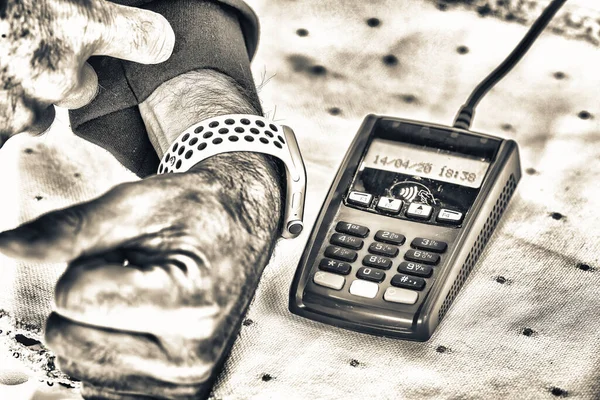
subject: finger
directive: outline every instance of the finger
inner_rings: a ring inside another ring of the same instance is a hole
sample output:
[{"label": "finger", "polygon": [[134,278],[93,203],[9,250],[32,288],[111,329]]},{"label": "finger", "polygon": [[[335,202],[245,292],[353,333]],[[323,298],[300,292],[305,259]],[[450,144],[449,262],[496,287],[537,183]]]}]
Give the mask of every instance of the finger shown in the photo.
[{"label": "finger", "polygon": [[172,53],[175,42],[175,34],[169,23],[162,15],[147,10],[123,6],[108,2],[102,2],[108,10],[108,14],[113,16],[112,24],[107,24],[102,36],[93,54],[104,55],[145,64],[154,64],[166,61]]},{"label": "finger", "polygon": [[107,400],[146,400],[149,398],[145,395],[127,394],[122,392],[118,392],[104,387],[99,387],[83,382],[81,386],[81,396],[86,400],[94,400],[98,399]]},{"label": "finger", "polygon": [[[142,224],[148,223],[146,210],[138,208],[135,200],[140,200],[136,183],[119,185],[104,195],[94,200],[64,209],[48,213],[13,230],[0,233],[0,252],[11,257],[31,261],[61,262],[73,260],[81,255],[99,253],[120,245],[126,241],[145,234],[150,230],[159,230],[165,227],[159,223],[149,227]],[[148,207],[152,208],[153,192],[149,188],[143,199]],[[169,219],[165,217],[162,223],[168,227]]]},{"label": "finger", "polygon": [[[146,267],[142,269],[116,264],[106,264],[101,262],[70,266],[57,283],[55,294],[56,309],[61,315],[77,322],[93,326],[140,333],[149,333],[159,336],[174,336],[197,339],[204,339],[209,337],[215,332],[222,315],[220,308],[214,303],[212,289],[197,291],[192,298],[177,282],[185,279],[181,270],[176,267]],[[211,281],[208,276],[205,280]]]},{"label": "finger", "polygon": [[[166,395],[165,391],[183,390],[188,392],[198,390],[196,385],[209,379],[213,365],[209,353],[196,352],[197,343],[191,342],[182,343],[180,354],[175,356],[166,352],[163,347],[153,336],[91,327],[74,322],[53,312],[48,319],[45,332],[45,342],[58,356],[60,369],[69,375],[99,387],[107,387],[113,390],[128,393],[142,393],[148,395]],[[218,347],[218,342],[208,341],[203,345],[208,348],[212,346]]]},{"label": "finger", "polygon": [[44,104],[28,96],[21,91],[2,90],[0,87],[0,148],[10,137],[23,132],[40,123],[50,125],[54,117],[53,108],[47,104]]},{"label": "finger", "polygon": [[55,119],[56,113],[55,108],[52,104],[45,109],[41,108],[36,112],[36,116],[31,126],[27,130],[30,134],[35,135],[40,135],[46,132],[51,126]]},{"label": "finger", "polygon": [[[46,108],[42,106],[38,108],[30,109],[23,106],[17,106],[24,108],[18,113],[25,113],[31,116],[26,122],[18,127],[8,128],[3,131],[0,127],[0,147],[1,149],[9,138],[21,132],[25,131],[33,135],[40,135],[49,129],[55,118],[55,107],[51,105]],[[2,121],[0,117],[0,126],[2,126]]]},{"label": "finger", "polygon": [[69,109],[78,109],[90,103],[95,97],[98,91],[98,77],[92,66],[86,62],[81,69],[79,73],[77,86],[66,94],[66,95],[63,99],[56,103],[57,106]]}]

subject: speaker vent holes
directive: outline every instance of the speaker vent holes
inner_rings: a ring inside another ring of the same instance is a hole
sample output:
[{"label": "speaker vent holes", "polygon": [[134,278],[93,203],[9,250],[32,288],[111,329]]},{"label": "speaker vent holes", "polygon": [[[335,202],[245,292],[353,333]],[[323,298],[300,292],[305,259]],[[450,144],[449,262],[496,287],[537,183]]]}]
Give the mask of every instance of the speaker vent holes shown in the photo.
[{"label": "speaker vent holes", "polygon": [[438,322],[442,320],[476,263],[492,234],[507,206],[517,186],[517,182],[513,174],[511,174],[486,221],[479,234],[463,265],[439,311],[438,318]]}]

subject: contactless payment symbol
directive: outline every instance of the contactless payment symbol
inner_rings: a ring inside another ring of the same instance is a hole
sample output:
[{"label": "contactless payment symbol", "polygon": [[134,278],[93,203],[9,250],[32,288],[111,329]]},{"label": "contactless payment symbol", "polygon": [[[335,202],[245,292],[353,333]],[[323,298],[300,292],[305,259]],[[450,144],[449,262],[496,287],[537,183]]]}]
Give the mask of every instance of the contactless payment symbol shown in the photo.
[{"label": "contactless payment symbol", "polygon": [[408,181],[403,182],[399,182],[392,185],[388,190],[392,197],[400,198],[405,201],[410,203],[416,201],[424,204],[433,205],[437,204],[437,199],[433,195],[428,187],[418,182]]},{"label": "contactless payment symbol", "polygon": [[409,187],[404,187],[400,189],[399,196],[403,198],[405,200],[409,202],[412,202],[415,198],[416,197],[418,192],[418,188],[415,186],[411,186]]}]

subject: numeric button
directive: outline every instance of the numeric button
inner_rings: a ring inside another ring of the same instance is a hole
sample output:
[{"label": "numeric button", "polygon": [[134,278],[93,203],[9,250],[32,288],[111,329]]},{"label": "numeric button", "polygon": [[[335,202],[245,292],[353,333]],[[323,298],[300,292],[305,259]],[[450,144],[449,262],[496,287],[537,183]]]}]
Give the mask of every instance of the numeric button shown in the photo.
[{"label": "numeric button", "polygon": [[339,221],[336,226],[336,231],[341,233],[345,233],[351,235],[359,237],[367,237],[369,233],[369,229],[367,227],[363,226],[342,221]]},{"label": "numeric button", "polygon": [[357,254],[355,251],[347,249],[332,245],[327,247],[324,254],[326,257],[348,262],[353,262],[357,259]]},{"label": "numeric button", "polygon": [[371,253],[385,256],[394,258],[398,253],[399,251],[398,247],[387,244],[374,242],[369,246],[368,251]]},{"label": "numeric button", "polygon": [[397,274],[392,278],[391,283],[392,286],[416,290],[422,290],[425,286],[425,280],[421,278],[408,276],[403,274]]},{"label": "numeric button", "polygon": [[412,261],[430,265],[437,265],[440,260],[440,255],[424,251],[411,249],[406,252],[404,258],[408,261]]},{"label": "numeric button", "polygon": [[360,250],[363,246],[363,240],[346,234],[334,233],[330,239],[330,243],[336,245],[349,248],[355,250]]},{"label": "numeric button", "polygon": [[385,278],[385,273],[382,271],[377,269],[366,267],[361,267],[358,271],[356,275],[358,278],[378,283],[383,281]]},{"label": "numeric button", "polygon": [[351,270],[351,265],[347,263],[328,259],[325,258],[320,261],[319,266],[320,269],[326,271],[338,274],[345,275],[349,274]]},{"label": "numeric button", "polygon": [[375,240],[385,243],[387,243],[399,246],[405,242],[405,236],[400,234],[388,231],[383,230],[379,230],[375,236]]},{"label": "numeric button", "polygon": [[393,262],[389,259],[384,257],[373,255],[368,255],[363,258],[362,264],[363,262],[363,265],[377,268],[386,270],[391,268]]},{"label": "numeric button", "polygon": [[397,269],[399,272],[426,278],[432,276],[433,267],[413,262],[408,262],[404,261],[406,262],[401,262]]},{"label": "numeric button", "polygon": [[411,242],[411,246],[417,249],[426,250],[438,253],[444,253],[447,248],[447,243],[440,241],[429,239],[417,237]]}]

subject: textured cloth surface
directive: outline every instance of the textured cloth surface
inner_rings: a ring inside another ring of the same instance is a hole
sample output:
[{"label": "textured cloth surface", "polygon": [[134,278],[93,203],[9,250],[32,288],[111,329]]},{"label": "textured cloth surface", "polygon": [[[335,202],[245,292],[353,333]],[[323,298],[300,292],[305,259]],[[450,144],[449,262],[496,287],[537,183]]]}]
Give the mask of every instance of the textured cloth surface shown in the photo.
[{"label": "textured cloth surface", "polygon": [[[364,115],[374,113],[448,124],[473,87],[510,52],[528,27],[490,16],[482,17],[471,6],[450,6],[441,11],[437,2],[384,0],[376,2],[303,1],[287,2],[250,1],[261,20],[263,36],[253,67],[265,111],[276,121],[294,127],[305,158],[309,180],[306,215],[307,230],[297,239],[279,242],[231,354],[214,389],[214,399],[478,399],[505,398],[516,399],[600,399],[600,269],[599,187],[600,155],[600,73],[600,50],[594,43],[551,32],[544,34],[526,57],[480,104],[472,129],[518,140],[524,173],[511,204],[476,267],[433,337],[427,343],[412,343],[349,332],[297,317],[287,311],[288,291],[299,257],[333,176]],[[56,124],[51,133],[40,138],[19,137],[10,140],[0,154],[2,197],[1,230],[47,211],[100,193],[119,181],[135,178],[102,151],[72,136],[64,125]],[[48,377],[46,358],[15,339],[14,317],[19,318],[21,329],[40,326],[49,310],[53,282],[61,272],[62,265],[22,265],[1,257],[0,307],[12,314],[0,319],[3,380],[17,382],[29,376],[27,383],[0,386],[0,398],[26,398],[36,391],[75,396],[78,389],[68,390],[57,383],[62,377]],[[575,11],[598,18],[596,2],[574,1],[565,5],[565,12]],[[18,331],[39,338],[28,329]]]}]

